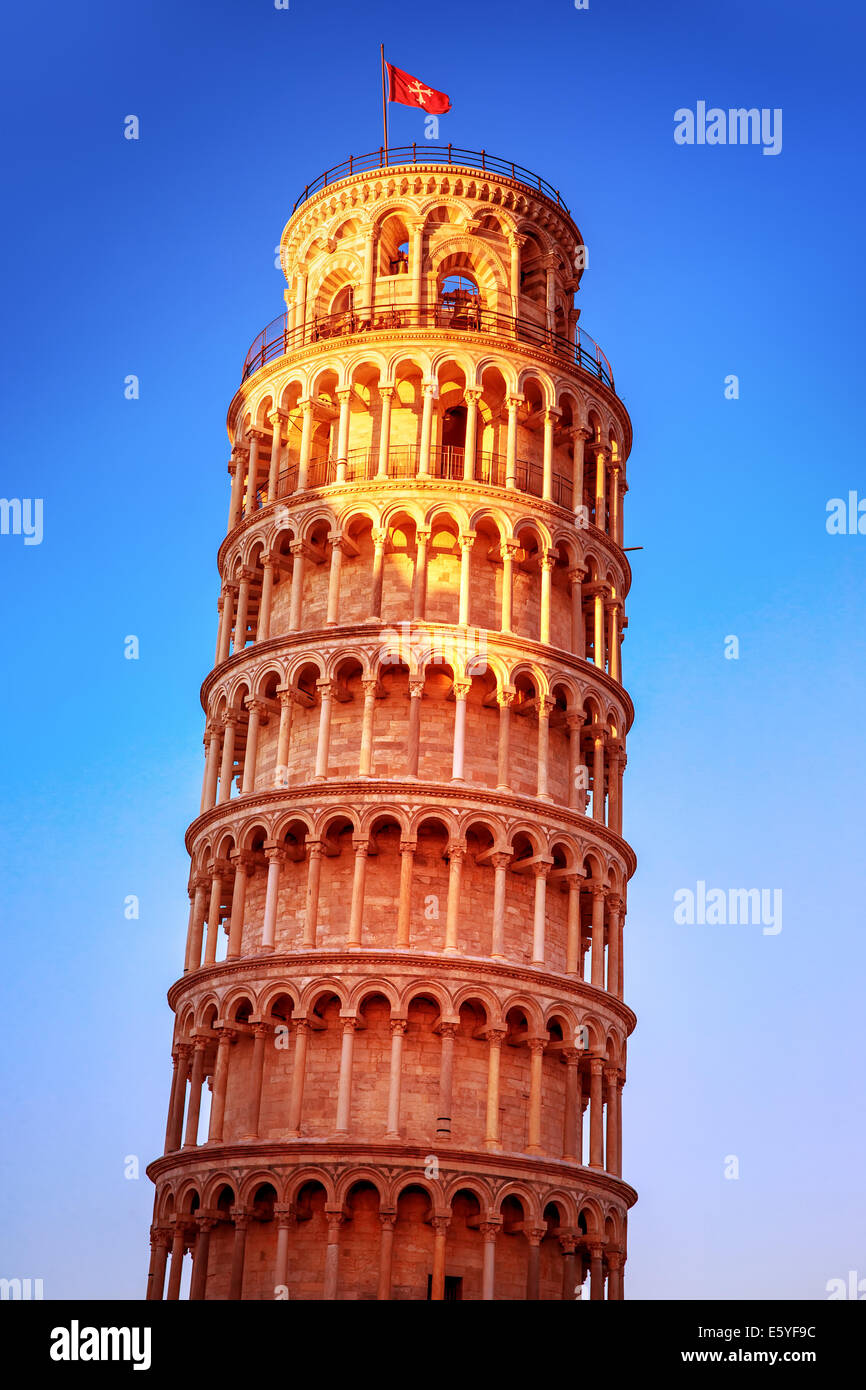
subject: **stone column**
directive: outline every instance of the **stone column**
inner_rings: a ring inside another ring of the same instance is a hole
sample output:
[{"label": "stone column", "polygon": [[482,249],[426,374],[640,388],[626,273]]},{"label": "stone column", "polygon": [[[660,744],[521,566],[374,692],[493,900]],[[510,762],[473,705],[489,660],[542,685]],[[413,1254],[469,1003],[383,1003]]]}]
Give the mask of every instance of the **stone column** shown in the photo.
[{"label": "stone column", "polygon": [[244,515],[249,517],[256,509],[257,476],[258,470],[258,450],[259,444],[263,437],[262,432],[258,430],[251,430],[249,434],[250,443],[249,464],[244,505]]},{"label": "stone column", "polygon": [[547,331],[552,334],[554,330],[555,296],[555,267],[550,260],[546,259],[544,265],[546,276],[546,289],[545,300],[546,322]]},{"label": "stone column", "polygon": [[269,559],[263,559],[263,578],[256,636],[256,642],[260,643],[269,639],[274,579],[274,563]]},{"label": "stone column", "polygon": [[622,835],[622,781],[624,768],[627,760],[621,740],[611,738],[609,746],[608,785],[608,826],[618,834]]},{"label": "stone column", "polygon": [[293,559],[290,598],[290,609],[288,625],[288,632],[300,631],[304,577],[306,561],[306,547],[304,542],[291,542],[290,549]]},{"label": "stone column", "polygon": [[370,850],[370,840],[365,838],[353,839],[354,857],[354,865],[349,927],[347,945],[351,949],[360,949],[362,944],[362,929],[365,893],[367,861]]},{"label": "stone column", "polygon": [[622,964],[622,910],[624,906],[622,898],[614,894],[608,897],[608,953],[607,976],[607,992],[618,998],[622,997],[620,980]]},{"label": "stone column", "polygon": [[509,396],[506,401],[508,416],[506,455],[506,488],[512,489],[516,487],[517,444],[518,412],[521,397]]},{"label": "stone column", "polygon": [[235,959],[242,954],[244,918],[246,903],[247,878],[254,872],[254,861],[251,855],[233,850],[232,857],[234,861],[235,872],[226,959]]},{"label": "stone column", "polygon": [[495,1243],[499,1225],[489,1222],[482,1222],[478,1227],[484,1242],[482,1274],[482,1301],[493,1301],[495,1294]]},{"label": "stone column", "polygon": [[596,988],[603,990],[605,977],[604,964],[604,914],[606,890],[600,885],[595,882],[592,886],[592,926],[591,949],[591,984]]},{"label": "stone column", "polygon": [[269,840],[265,845],[265,856],[268,862],[268,869],[262,933],[262,951],[273,951],[275,943],[275,933],[278,905],[281,868],[285,857],[282,847],[275,842]]},{"label": "stone column", "polygon": [[391,1278],[395,1221],[395,1214],[390,1211],[380,1211],[379,1216],[381,1227],[381,1235],[379,1265],[379,1277],[377,1295],[377,1301],[389,1301],[391,1296]]},{"label": "stone column", "polygon": [[448,849],[449,859],[449,873],[444,951],[450,955],[458,952],[458,925],[462,871],[465,849],[459,844],[450,844]]},{"label": "stone column", "polygon": [[618,1175],[622,1176],[622,1092],[625,1080],[623,1074],[619,1073],[617,1077],[616,1100],[616,1158],[617,1166],[616,1171]]},{"label": "stone column", "polygon": [[529,1100],[527,1153],[538,1153],[542,1152],[541,1139],[541,1119],[543,1068],[543,1055],[547,1039],[539,1038],[529,1038],[526,1044],[530,1052],[530,1089]]},{"label": "stone column", "polygon": [[492,958],[505,958],[505,920],[507,885],[507,869],[512,857],[510,852],[499,852],[490,856],[490,861],[493,867],[494,876],[493,925],[491,948]]},{"label": "stone column", "polygon": [[275,772],[275,787],[288,787],[288,760],[291,732],[293,709],[295,697],[292,690],[284,688],[279,688],[277,693],[280,704],[280,719],[278,733]]},{"label": "stone column", "polygon": [[622,1256],[621,1252],[610,1250],[607,1255],[608,1277],[608,1301],[621,1301],[623,1296],[622,1289]]},{"label": "stone column", "polygon": [[268,501],[273,502],[276,496],[280,457],[282,444],[282,427],[285,417],[281,411],[277,410],[270,413],[268,418],[272,428],[272,442],[267,487]]},{"label": "stone column", "polygon": [[246,1240],[250,1217],[248,1213],[237,1207],[232,1207],[231,1214],[234,1224],[234,1238],[230,1274],[229,1301],[237,1301],[242,1299]]},{"label": "stone column", "polygon": [[554,431],[556,421],[559,417],[560,412],[549,408],[544,410],[543,465],[543,500],[553,501],[553,465]]},{"label": "stone column", "polygon": [[538,718],[537,769],[537,789],[536,794],[539,799],[549,801],[553,799],[548,790],[549,730],[549,722],[550,716],[556,706],[553,698],[549,696],[539,696],[536,703]]},{"label": "stone column", "polygon": [[260,727],[262,723],[268,724],[268,707],[263,700],[247,698],[246,703],[249,717],[241,792],[242,795],[251,794],[255,789],[256,760]]},{"label": "stone column", "polygon": [[337,466],[336,479],[337,483],[346,481],[346,470],[349,447],[350,412],[353,389],[349,387],[336,390],[336,396],[340,407],[339,414],[337,436]]},{"label": "stone column", "polygon": [[302,945],[304,949],[314,949],[316,945],[319,887],[320,883],[322,858],[324,847],[322,841],[308,841],[306,845],[308,856],[308,875],[304,925]]},{"label": "stone column", "polygon": [[610,536],[616,543],[621,544],[620,488],[620,467],[618,461],[612,460],[609,472],[609,506]]},{"label": "stone column", "polygon": [[358,1018],[342,1018],[342,1027],[343,1031],[338,1085],[336,1129],[337,1134],[349,1133],[350,1117],[354,1038],[358,1023]]},{"label": "stone column", "polygon": [[580,813],[585,814],[588,797],[586,771],[582,756],[581,743],[582,730],[585,720],[585,713],[567,714],[566,723],[569,734],[569,790],[568,805]]},{"label": "stone column", "polygon": [[541,556],[540,563],[541,583],[540,606],[540,622],[539,641],[544,644],[550,644],[550,625],[552,574],[555,564],[555,554],[549,551],[544,551]]},{"label": "stone column", "polygon": [[459,586],[459,597],[458,624],[465,626],[469,624],[470,592],[471,554],[475,539],[475,532],[460,534],[459,541],[461,552],[461,566]]},{"label": "stone column", "polygon": [[151,1232],[151,1257],[147,1284],[146,1301],[162,1301],[163,1297],[167,1259],[171,1241],[170,1235],[164,1231],[154,1228]]},{"label": "stone column", "polygon": [[580,912],[580,893],[582,878],[577,874],[569,874],[566,879],[568,892],[566,959],[565,972],[576,978],[580,978],[580,941],[581,935]]},{"label": "stone column", "polygon": [[500,1147],[499,1093],[500,1083],[500,1059],[502,1042],[505,1037],[505,1030],[493,1028],[486,1031],[489,1048],[488,1077],[486,1115],[485,1147],[491,1151]]},{"label": "stone column", "polygon": [[183,1260],[186,1247],[185,1229],[181,1218],[175,1224],[172,1242],[168,1289],[166,1296],[167,1301],[178,1301],[183,1269]]},{"label": "stone column", "polygon": [[605,732],[603,726],[599,724],[593,724],[589,731],[593,741],[593,775],[592,816],[593,820],[600,824],[604,824],[605,789],[604,766],[604,742]]},{"label": "stone column", "polygon": [[192,1052],[191,1044],[179,1042],[173,1053],[173,1077],[166,1132],[164,1153],[176,1152],[180,1148],[186,1097],[186,1087],[189,1071],[189,1059]]},{"label": "stone column", "polygon": [[294,325],[297,343],[305,343],[309,340],[306,330],[307,320],[307,272],[299,272],[296,277],[296,287]]},{"label": "stone column", "polygon": [[577,524],[583,529],[583,514],[580,510],[583,506],[584,472],[584,463],[585,441],[591,437],[591,431],[584,426],[573,429],[573,509],[578,519]]},{"label": "stone column", "polygon": [[205,768],[200,809],[200,814],[212,808],[215,802],[221,743],[219,731],[211,725],[205,732],[204,739],[206,750]]},{"label": "stone column", "polygon": [[503,570],[501,605],[501,629],[504,634],[512,632],[513,614],[513,569],[518,547],[516,542],[506,541],[502,548]]},{"label": "stone column", "polygon": [[474,481],[475,461],[477,447],[478,406],[482,393],[480,388],[465,388],[464,393],[464,399],[466,403],[466,427],[464,451],[464,481]]},{"label": "stone column", "polygon": [[581,659],[585,659],[585,630],[582,603],[582,584],[586,571],[580,567],[572,567],[568,572],[571,602],[571,642],[573,654]]},{"label": "stone column", "polygon": [[288,1287],[288,1268],[290,1236],[295,1225],[294,1216],[290,1205],[277,1203],[274,1207],[274,1214],[277,1224],[278,1234],[274,1273],[274,1291]]},{"label": "stone column", "polygon": [[364,695],[359,761],[359,777],[368,779],[371,775],[374,725],[375,703],[379,689],[379,682],[378,677],[364,678],[361,683]]},{"label": "stone column", "polygon": [[445,1270],[447,1230],[450,1223],[448,1219],[443,1217],[434,1217],[431,1222],[434,1233],[434,1239],[431,1282],[431,1301],[444,1301]]},{"label": "stone column", "polygon": [[423,697],[425,683],[423,678],[415,679],[409,678],[409,690],[410,706],[408,728],[407,753],[407,776],[417,778],[418,774],[420,747],[421,701]]},{"label": "stone column", "polygon": [[401,858],[401,865],[396,943],[397,949],[408,949],[410,942],[411,904],[411,893],[415,851],[417,846],[416,841],[402,839],[400,844]]},{"label": "stone column", "polygon": [[363,259],[362,302],[360,308],[360,312],[364,320],[369,323],[373,315],[374,299],[374,268],[379,232],[379,228],[370,223],[364,230],[364,255]]},{"label": "stone column", "polygon": [[590,1260],[590,1277],[591,1281],[590,1300],[603,1300],[604,1290],[603,1255],[603,1247],[599,1244],[593,1244],[589,1246]]},{"label": "stone column", "polygon": [[338,623],[339,615],[340,581],[343,552],[342,547],[342,532],[331,532],[328,537],[331,547],[330,567],[327,600],[326,625],[333,626]]},{"label": "stone column", "polygon": [[193,1258],[193,1266],[189,1297],[190,1301],[201,1301],[205,1299],[211,1231],[216,1224],[216,1220],[197,1211],[195,1221],[198,1231],[195,1242]]},{"label": "stone column", "polygon": [[526,1301],[538,1301],[540,1297],[540,1259],[541,1243],[547,1232],[547,1227],[532,1227],[524,1230],[528,1243],[527,1278]]},{"label": "stone column", "polygon": [[333,683],[326,679],[316,681],[317,688],[320,694],[320,714],[314,776],[313,781],[321,781],[326,780],[328,773],[329,747],[333,692]]},{"label": "stone column", "polygon": [[595,526],[602,531],[606,531],[606,503],[605,470],[606,459],[604,447],[593,446],[593,452],[595,456],[596,467],[595,482]]},{"label": "stone column", "polygon": [[297,490],[302,491],[307,489],[309,466],[312,448],[314,417],[314,402],[310,399],[298,401],[302,414],[302,431],[299,455],[299,463],[297,483]]},{"label": "stone column", "polygon": [[580,1097],[580,1078],[579,1074],[580,1052],[576,1047],[566,1047],[561,1050],[560,1056],[566,1068],[563,1134],[563,1161],[581,1163],[582,1156],[580,1152],[578,1129]]},{"label": "stone column", "polygon": [[232,460],[227,467],[231,480],[230,504],[227,525],[227,534],[233,530],[240,520],[243,497],[243,488],[246,469],[246,460],[244,452],[239,449],[234,449],[232,456]]},{"label": "stone column", "polygon": [[231,867],[227,860],[215,860],[209,867],[211,878],[211,891],[207,915],[207,933],[205,949],[205,966],[215,964],[223,890],[223,881],[230,871]]},{"label": "stone column", "polygon": [[508,243],[510,252],[509,283],[512,316],[516,319],[519,313],[520,278],[520,249],[525,241],[524,237],[516,235],[508,235]]},{"label": "stone column", "polygon": [[235,712],[231,711],[226,714],[223,725],[222,756],[219,780],[219,791],[216,804],[222,804],[231,799],[231,787],[234,765],[234,753],[238,716]]},{"label": "stone column", "polygon": [[458,1022],[444,1022],[439,1025],[441,1044],[438,1114],[436,1128],[436,1140],[450,1138],[452,1127],[452,1099],[455,1038],[458,1030]]},{"label": "stone column", "polygon": [[339,1251],[340,1229],[343,1218],[341,1211],[326,1210],[326,1217],[328,1228],[328,1234],[325,1263],[323,1301],[335,1301],[337,1296],[339,1265]]},{"label": "stone column", "polygon": [[391,1044],[386,1139],[397,1140],[400,1136],[400,1124],[399,1120],[401,1089],[403,1042],[408,1027],[406,1019],[390,1019]]},{"label": "stone column", "polygon": [[389,456],[392,403],[396,388],[392,386],[380,386],[380,395],[382,406],[380,425],[377,477],[383,478],[388,476],[388,460]]},{"label": "stone column", "polygon": [[412,613],[413,619],[424,621],[426,614],[428,544],[431,532],[418,529],[416,533],[416,562],[413,576]]},{"label": "stone column", "polygon": [[214,1076],[208,1143],[222,1143],[225,1112],[230,1049],[236,1036],[236,1031],[226,1027],[218,1028],[219,1038]]},{"label": "stone column", "polygon": [[580,1286],[577,1276],[576,1238],[571,1236],[560,1236],[559,1240],[563,1253],[563,1271],[562,1300],[571,1300],[576,1298],[576,1291]]},{"label": "stone column", "polygon": [[422,219],[413,219],[408,228],[411,235],[410,263],[411,279],[411,306],[414,316],[414,322],[420,325],[422,308],[422,275],[424,223]]},{"label": "stone column", "polygon": [[546,887],[548,875],[552,866],[548,861],[534,864],[535,886],[534,903],[532,964],[538,966],[545,966]]},{"label": "stone column", "polygon": [[590,1063],[590,1167],[604,1169],[603,1153],[603,1110],[602,1087],[603,1063],[601,1058],[592,1057]]},{"label": "stone column", "polygon": [[311,1026],[307,1019],[299,1019],[294,1022],[295,1044],[293,1060],[293,1067],[288,1120],[288,1129],[289,1137],[300,1137],[300,1130],[308,1042]]},{"label": "stone column", "polygon": [[610,599],[605,602],[608,618],[608,673],[612,679],[620,683],[619,656],[619,610],[620,606],[618,600]]},{"label": "stone column", "polygon": [[198,1128],[203,1080],[204,1062],[204,1055],[207,1044],[206,1038],[195,1038],[193,1046],[193,1058],[190,1082],[190,1091],[183,1148],[196,1147],[198,1143]]},{"label": "stone column", "polygon": [[208,878],[204,875],[196,875],[193,881],[193,895],[191,907],[185,974],[201,967],[202,944],[207,900]]},{"label": "stone column", "polygon": [[236,587],[230,583],[224,585],[222,619],[220,627],[219,642],[216,664],[218,665],[228,659],[234,618],[234,606],[236,594]]},{"label": "stone column", "polygon": [[605,1067],[604,1072],[604,1084],[606,1096],[607,1116],[605,1169],[610,1173],[620,1177],[618,1169],[618,1146],[617,1087],[618,1075],[616,1067]]},{"label": "stone column", "polygon": [[252,1141],[259,1137],[261,1102],[266,1041],[271,1029],[266,1023],[256,1021],[253,1025],[253,1053],[246,1097],[247,1107],[244,1123],[245,1132],[241,1137],[242,1142]]},{"label": "stone column", "polygon": [[430,462],[434,403],[438,395],[438,387],[437,383],[428,382],[423,385],[423,406],[418,467],[418,474],[422,476],[430,475]]},{"label": "stone column", "polygon": [[452,769],[451,781],[464,782],[465,745],[467,700],[471,687],[471,680],[458,680],[454,680],[453,687],[455,699],[455,712]]},{"label": "stone column", "polygon": [[225,623],[226,609],[226,586],[224,582],[221,588],[218,600],[218,628],[216,646],[214,660],[214,667],[220,663]]},{"label": "stone column", "polygon": [[600,670],[604,670],[605,662],[603,623],[603,597],[606,587],[602,584],[592,584],[584,587],[593,600],[593,664]]},{"label": "stone column", "polygon": [[516,693],[513,689],[498,690],[496,698],[499,709],[497,791],[510,791],[510,740],[511,710]]},{"label": "stone column", "polygon": [[372,535],[374,547],[371,588],[370,621],[381,621],[381,613],[383,593],[384,565],[384,560],[387,531],[383,528],[373,528]]}]

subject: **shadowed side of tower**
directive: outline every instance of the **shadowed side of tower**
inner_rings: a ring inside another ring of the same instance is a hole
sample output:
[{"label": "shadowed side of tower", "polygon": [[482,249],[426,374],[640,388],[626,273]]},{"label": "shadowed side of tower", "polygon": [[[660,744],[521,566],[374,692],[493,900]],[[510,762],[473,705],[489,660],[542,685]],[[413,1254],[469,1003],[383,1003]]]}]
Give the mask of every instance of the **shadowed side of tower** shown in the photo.
[{"label": "shadowed side of tower", "polygon": [[556,192],[527,171],[465,151],[449,165],[440,151],[393,151],[384,167],[353,160],[306,190],[281,237],[287,311],[254,341],[228,415],[231,488],[214,667],[204,683],[205,765],[200,813],[189,829],[190,913],[183,974],[168,992],[175,1019],[172,1084],[164,1154],[147,1169],[156,1186],[148,1298],[221,1299],[570,1299],[588,1276],[591,1298],[623,1298],[627,1213],[636,1195],[621,1175],[621,1097],[633,1014],[623,1001],[623,922],[634,855],[622,837],[622,780],[632,705],[622,685],[620,651],[630,573],[622,542],[630,425],[604,354],[579,326],[574,301],[584,262],[581,234]]}]

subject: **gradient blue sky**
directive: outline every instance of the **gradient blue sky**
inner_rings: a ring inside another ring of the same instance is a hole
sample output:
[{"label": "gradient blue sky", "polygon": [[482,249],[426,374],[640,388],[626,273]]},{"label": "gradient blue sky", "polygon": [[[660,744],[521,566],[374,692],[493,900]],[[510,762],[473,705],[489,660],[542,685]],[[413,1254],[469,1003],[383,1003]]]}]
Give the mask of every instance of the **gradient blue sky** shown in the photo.
[{"label": "gradient blue sky", "polygon": [[[441,3],[421,7],[294,0],[285,12],[262,0],[73,6],[52,2],[6,12],[3,92],[4,438],[3,495],[44,498],[43,545],[0,536],[5,625],[3,831],[4,1023],[1,1275],[44,1278],[46,1297],[143,1296],[152,1192],[143,1165],[161,1151],[169,1086],[171,1020],[164,991],[180,970],[187,911],[184,828],[198,808],[203,760],[198,686],[213,659],[218,581],[214,562],[227,511],[225,412],[250,341],[283,307],[273,250],[298,191],[325,167],[381,143],[378,41],[393,61],[453,96],[440,139],[514,158],[560,187],[590,247],[580,320],[606,349],[636,430],[625,518],[635,566],[623,671],[637,708],[626,777],[625,829],[639,856],[626,933],[626,994],[638,1014],[624,1099],[624,1172],[641,1194],[631,1219],[626,1294],[653,1298],[824,1298],[827,1280],[866,1270],[862,1080],[864,761],[863,536],[828,536],[826,501],[866,487],[863,451],[862,13],[855,4],[589,1]],[[783,108],[783,153],[771,159],[755,147],[681,148],[673,142],[674,110],[697,103]],[[784,930],[675,925],[672,894],[702,878],[713,886],[782,888]],[[392,143],[424,139],[422,114],[392,107]],[[122,138],[127,113],[141,117],[141,140]],[[141,660],[123,660],[125,635],[140,637]],[[124,400],[126,374],[140,376],[141,400]],[[141,920],[124,920],[124,897],[140,896]],[[124,1156],[140,1156],[141,1180],[124,1179]],[[724,400],[726,374],[740,376],[740,400]],[[726,635],[740,637],[740,660],[723,659]],[[722,1176],[728,1154],[739,1156],[739,1180]]]}]

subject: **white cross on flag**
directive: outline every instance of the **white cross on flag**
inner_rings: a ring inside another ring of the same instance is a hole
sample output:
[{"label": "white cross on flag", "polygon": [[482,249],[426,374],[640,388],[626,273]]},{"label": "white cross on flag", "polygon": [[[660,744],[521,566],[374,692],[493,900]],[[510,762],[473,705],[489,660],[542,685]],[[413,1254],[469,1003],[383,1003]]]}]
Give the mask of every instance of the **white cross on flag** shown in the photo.
[{"label": "white cross on flag", "polygon": [[446,94],[431,88],[418,79],[399,69],[390,63],[386,63],[389,80],[389,100],[415,107],[419,107],[431,114],[444,114],[451,109],[450,98]]}]

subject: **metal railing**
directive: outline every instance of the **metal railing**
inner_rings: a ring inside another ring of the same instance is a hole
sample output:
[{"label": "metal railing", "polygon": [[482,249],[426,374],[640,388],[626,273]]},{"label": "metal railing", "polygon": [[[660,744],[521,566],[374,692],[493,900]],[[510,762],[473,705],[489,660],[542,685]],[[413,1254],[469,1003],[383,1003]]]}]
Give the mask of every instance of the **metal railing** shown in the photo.
[{"label": "metal railing", "polygon": [[467,150],[450,144],[443,146],[413,143],[405,146],[390,147],[387,151],[383,147],[365,154],[352,156],[322,173],[312,183],[308,184],[293,205],[293,213],[313,194],[337,181],[359,173],[381,168],[410,164],[458,166],[503,175],[524,184],[554,201],[566,214],[571,215],[558,190],[538,175],[515,162],[481,151]]},{"label": "metal railing", "polygon": [[461,333],[489,333],[550,351],[598,378],[611,389],[615,389],[611,365],[594,339],[580,327],[576,328],[574,341],[550,330],[545,325],[528,319],[499,314],[475,304],[439,303],[430,308],[420,309],[411,306],[380,309],[369,312],[347,311],[313,319],[290,330],[285,313],[272,321],[254,340],[245,359],[242,380],[246,380],[268,362],[310,344],[351,335],[418,327],[433,327]]},{"label": "metal railing", "polygon": [[[379,450],[370,447],[351,450],[347,453],[344,481],[348,483],[372,481],[377,478],[412,479],[423,476],[454,481],[471,481],[498,488],[506,488],[507,458],[501,453],[478,452],[467,477],[465,470],[465,450],[458,446],[438,446],[430,449],[428,474],[419,474],[419,448],[415,445],[399,445],[389,449],[384,474],[379,473]],[[515,488],[540,499],[543,495],[543,469],[541,464],[517,458],[515,469]],[[334,458],[315,456],[308,464],[306,487],[311,490],[335,484],[338,480],[338,461]],[[571,509],[573,492],[572,477],[554,470],[552,482],[552,499],[557,505]],[[298,488],[299,467],[296,461],[278,475],[275,497],[279,499],[292,495]],[[266,488],[257,491],[257,506],[265,506],[269,500]]]}]

